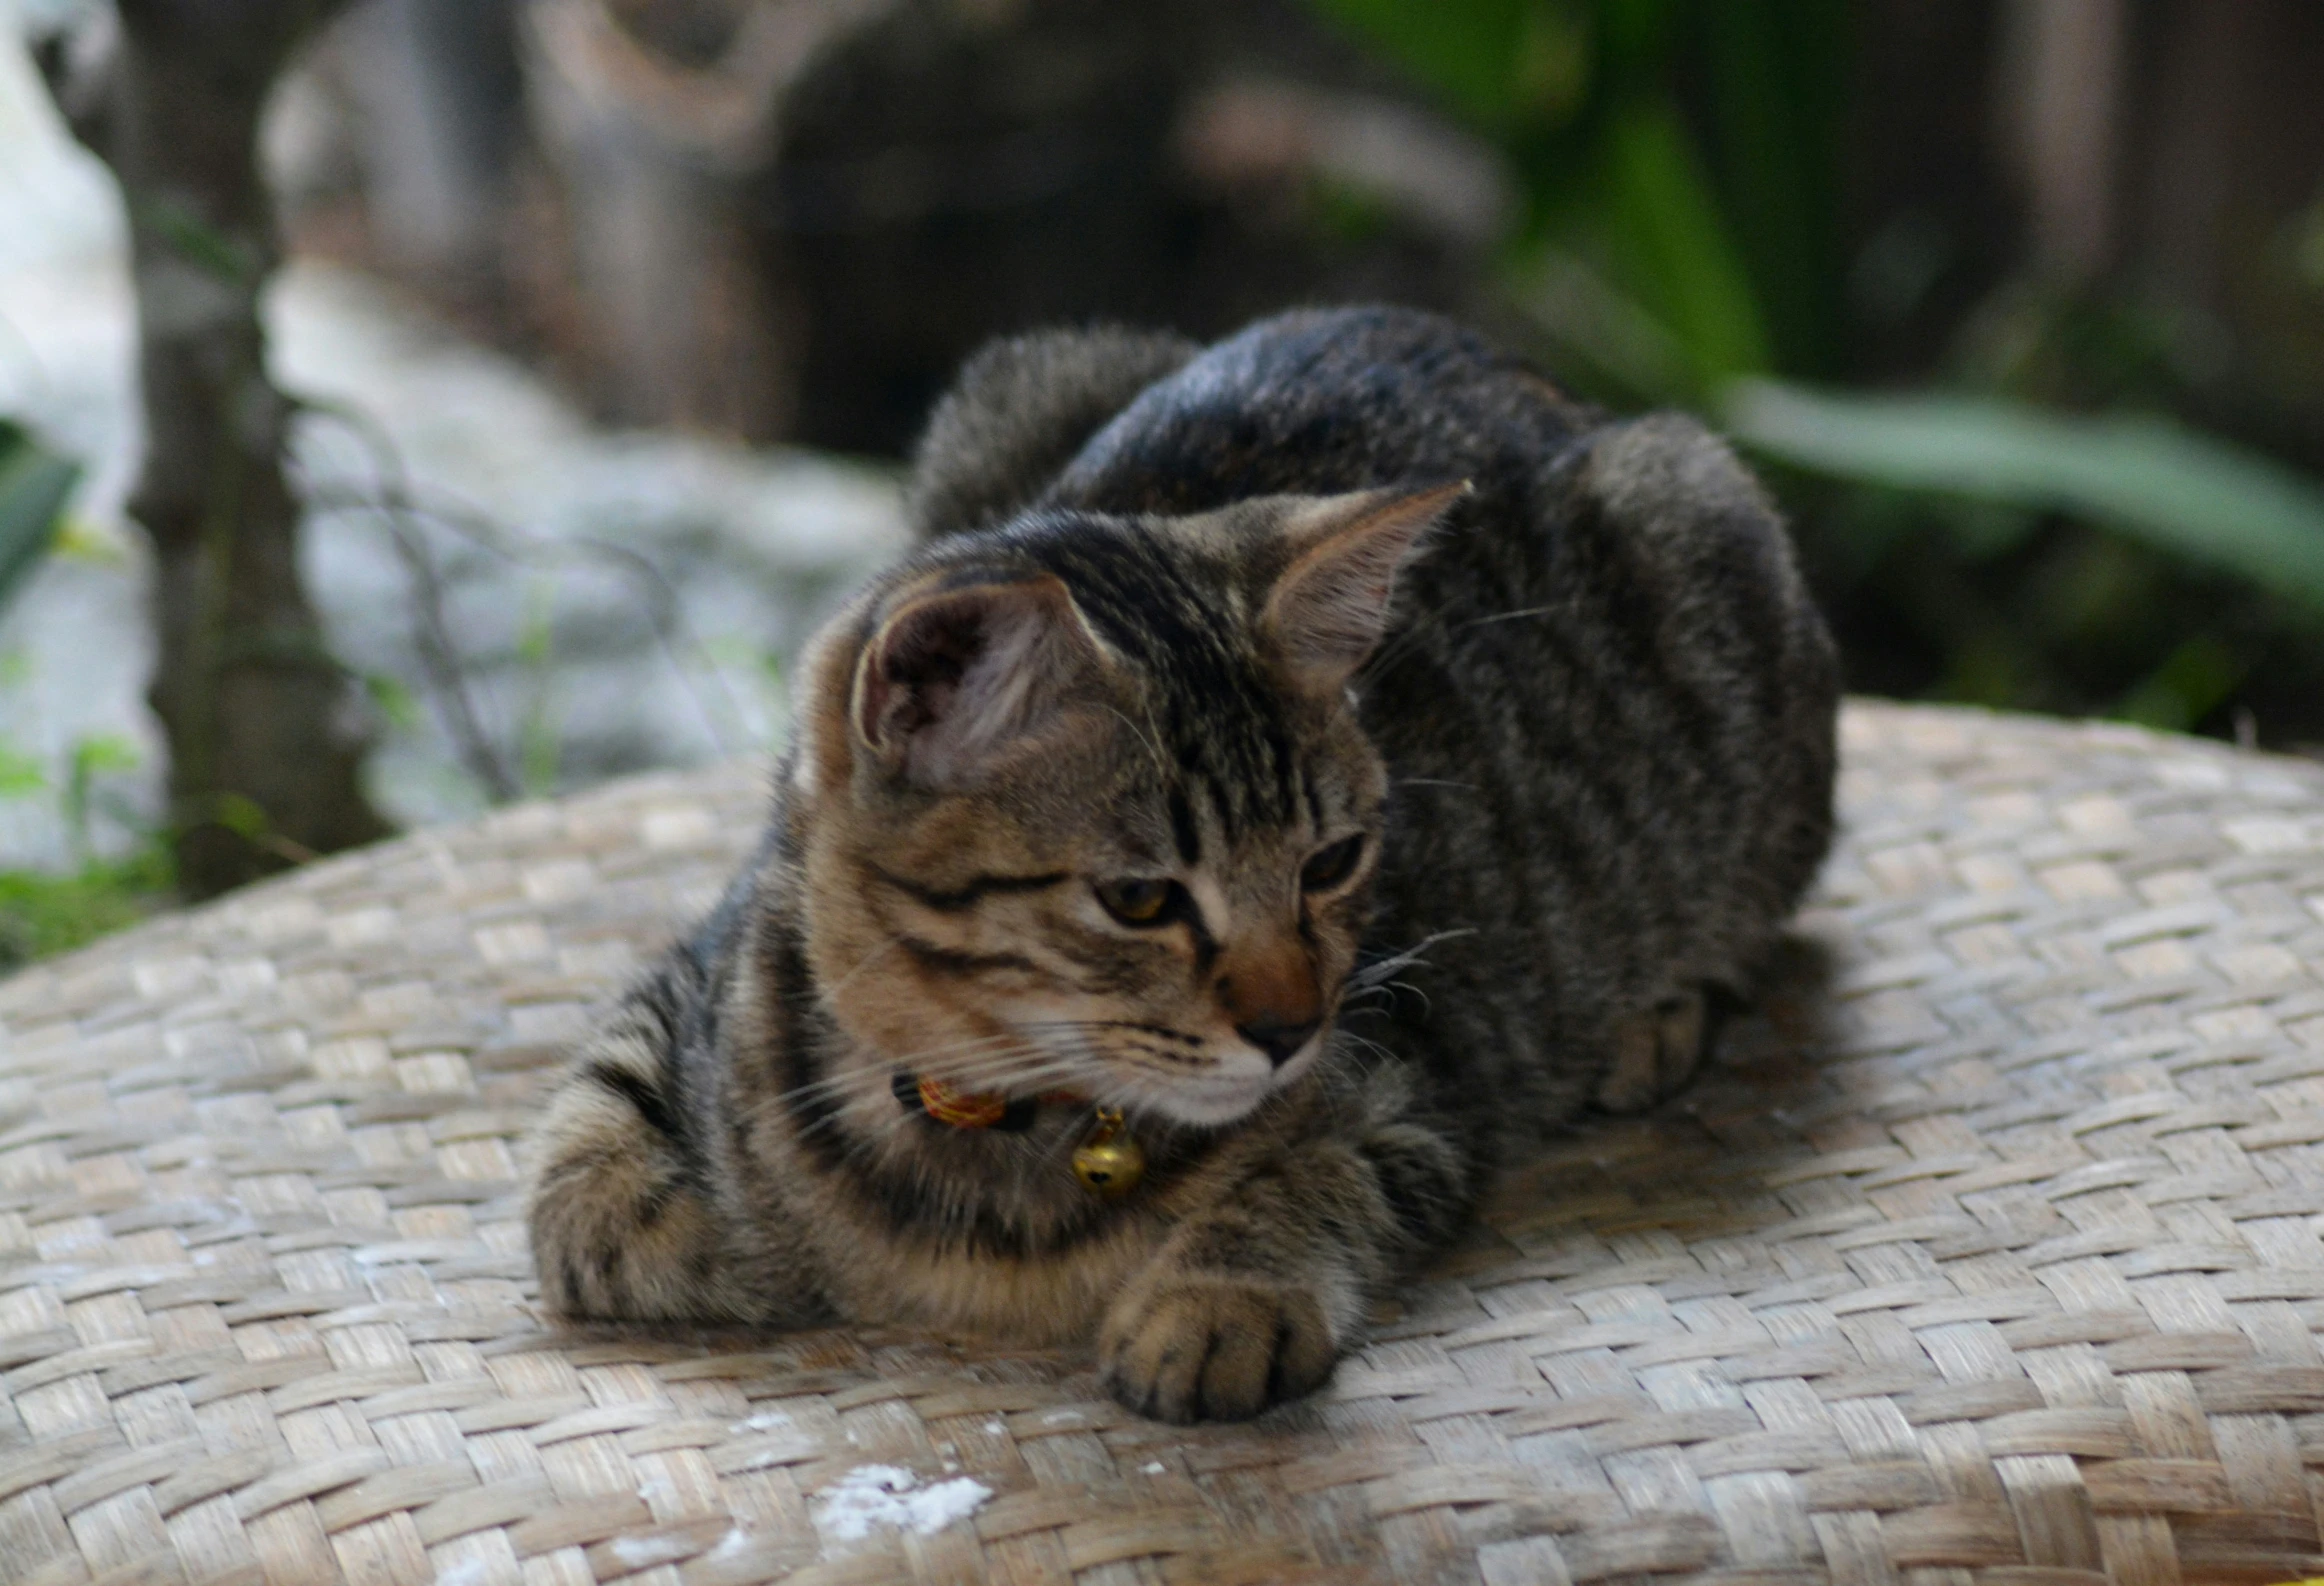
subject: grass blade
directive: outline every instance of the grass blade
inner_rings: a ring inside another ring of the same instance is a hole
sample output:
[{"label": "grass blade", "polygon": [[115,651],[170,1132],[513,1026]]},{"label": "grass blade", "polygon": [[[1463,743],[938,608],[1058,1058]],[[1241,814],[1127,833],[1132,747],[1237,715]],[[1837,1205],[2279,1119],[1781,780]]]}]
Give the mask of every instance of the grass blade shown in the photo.
[{"label": "grass blade", "polygon": [[1896,488],[1922,490],[2063,513],[2102,525],[2164,550],[2240,574],[2266,589],[2324,611],[2324,486],[2262,456],[2153,416],[2063,416],[2003,400],[1940,396],[1842,396],[1766,380],[1738,381],[1723,394],[1722,418],[1739,440],[1767,455],[1807,471]]}]

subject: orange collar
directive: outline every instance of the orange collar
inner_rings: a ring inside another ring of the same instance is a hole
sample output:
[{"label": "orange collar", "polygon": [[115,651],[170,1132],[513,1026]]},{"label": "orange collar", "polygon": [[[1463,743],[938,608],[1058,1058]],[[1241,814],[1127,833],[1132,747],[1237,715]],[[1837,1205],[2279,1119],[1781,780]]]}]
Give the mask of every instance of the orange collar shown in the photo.
[{"label": "orange collar", "polygon": [[1009,1098],[998,1094],[961,1091],[932,1076],[916,1076],[900,1072],[893,1076],[891,1088],[902,1106],[919,1111],[932,1120],[959,1129],[995,1128],[1011,1133],[1031,1128],[1039,1103],[1086,1107],[1089,1099],[1070,1092],[1048,1092],[1037,1098]]}]

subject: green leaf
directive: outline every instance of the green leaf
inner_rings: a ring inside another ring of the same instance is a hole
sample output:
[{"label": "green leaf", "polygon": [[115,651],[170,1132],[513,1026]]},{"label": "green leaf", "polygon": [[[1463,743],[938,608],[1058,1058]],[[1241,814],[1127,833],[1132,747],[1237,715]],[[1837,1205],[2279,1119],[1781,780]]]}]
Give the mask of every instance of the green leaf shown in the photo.
[{"label": "green leaf", "polygon": [[1780,367],[1795,376],[1826,372],[1838,362],[1845,326],[1839,191],[1852,16],[1845,0],[1755,0],[1748,5],[1709,0],[1692,8],[1701,34],[1701,58],[1720,195],[1770,331]]},{"label": "green leaf", "polygon": [[55,541],[64,507],[80,477],[79,465],[45,451],[18,427],[0,419],[0,608]]},{"label": "green leaf", "polygon": [[[1688,350],[1668,328],[1571,251],[1545,247],[1528,270],[1513,282],[1513,302],[1555,342],[1564,357],[1583,361],[1602,383],[1630,404],[1700,406],[1706,394],[1700,371]],[[1568,366],[1560,374],[1570,379],[1583,372]]]},{"label": "green leaf", "polygon": [[132,191],[128,196],[132,220],[143,225],[184,260],[216,280],[237,287],[253,287],[265,274],[264,263],[249,245],[204,218],[193,207],[177,199]]},{"label": "green leaf", "polygon": [[74,741],[70,753],[72,772],[76,777],[89,778],[108,773],[134,771],[142,762],[142,757],[135,743],[126,737],[114,734],[89,734]]},{"label": "green leaf", "polygon": [[2239,574],[2265,589],[2324,611],[2324,486],[2265,457],[2158,418],[2142,416],[2068,417],[2001,400],[1942,396],[1842,396],[1769,381],[1743,381],[1728,388],[1721,404],[1725,423],[1739,439],[1769,456],[1810,471],[1890,487],[1929,491],[2076,516],[2185,557]]},{"label": "green leaf", "polygon": [[246,795],[232,792],[222,792],[212,796],[209,802],[211,821],[255,844],[263,843],[272,832],[272,824],[263,806]]},{"label": "green leaf", "polygon": [[0,800],[14,800],[47,792],[48,780],[42,763],[34,757],[23,753],[4,741],[0,741]]},{"label": "green leaf", "polygon": [[1319,10],[1383,50],[1455,110],[1490,129],[1560,123],[1579,109],[1590,79],[1592,7],[1573,0],[1393,0],[1315,0]]},{"label": "green leaf", "polygon": [[89,850],[89,827],[98,779],[106,775],[133,771],[142,760],[135,745],[123,737],[103,734],[83,736],[75,741],[70,751],[68,775],[60,806],[75,850],[86,857]]},{"label": "green leaf", "polygon": [[526,796],[541,797],[554,791],[561,758],[554,699],[554,586],[544,579],[533,583],[528,593],[526,610],[517,638],[516,653],[529,685],[517,728],[520,781]]},{"label": "green leaf", "polygon": [[358,676],[372,703],[390,725],[402,729],[413,728],[423,719],[417,698],[411,689],[399,679],[385,673],[365,672]]},{"label": "green leaf", "polygon": [[1733,377],[1762,372],[1770,366],[1767,338],[1748,277],[1676,108],[1665,99],[1649,99],[1623,106],[1608,126],[1603,146],[1604,188],[1599,223],[1611,279],[1676,338],[1708,388]]},{"label": "green leaf", "polygon": [[1541,246],[1514,279],[1516,305],[1565,349],[1581,356],[1626,395],[1649,402],[1701,408],[1730,381],[1768,368],[1767,340],[1752,288],[1684,131],[1668,103],[1639,103],[1619,115],[1602,141],[1598,177],[1552,225],[1559,239]]},{"label": "green leaf", "polygon": [[2228,699],[2252,669],[2250,661],[2239,657],[2215,636],[2198,635],[2179,644],[2150,675],[2125,693],[2111,714],[2166,731],[2186,732]]}]

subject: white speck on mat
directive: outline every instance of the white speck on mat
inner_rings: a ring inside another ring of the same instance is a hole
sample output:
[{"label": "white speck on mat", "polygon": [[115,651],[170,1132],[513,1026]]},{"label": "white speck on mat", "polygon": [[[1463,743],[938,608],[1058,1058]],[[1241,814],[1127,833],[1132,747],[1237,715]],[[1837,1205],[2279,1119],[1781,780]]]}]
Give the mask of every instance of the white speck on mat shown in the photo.
[{"label": "white speck on mat", "polygon": [[714,1561],[721,1562],[729,1561],[742,1552],[748,1546],[749,1536],[740,1526],[729,1529],[708,1556]]},{"label": "white speck on mat", "polygon": [[643,1569],[683,1558],[695,1551],[694,1545],[683,1537],[664,1535],[660,1536],[617,1536],[610,1541],[611,1551],[620,1562],[634,1569]]},{"label": "white speck on mat", "polygon": [[1142,1474],[1155,1475],[1164,1473],[1165,1465],[1161,1462],[1157,1461],[1148,1463],[1142,1467]]},{"label": "white speck on mat", "polygon": [[731,1468],[737,1471],[753,1471],[784,1463],[796,1463],[801,1456],[795,1444],[780,1443],[774,1446],[754,1451]]},{"label": "white speck on mat", "polygon": [[762,1431],[792,1425],[792,1417],[782,1410],[766,1410],[752,1415],[732,1426],[732,1431]]},{"label": "white speck on mat", "polygon": [[985,1423],[982,1429],[987,1435],[998,1436],[1004,1435],[1007,1429],[1005,1423],[997,1418]]},{"label": "white speck on mat", "polygon": [[922,1488],[918,1474],[902,1467],[874,1464],[853,1469],[817,1496],[814,1512],[815,1523],[836,1540],[850,1541],[865,1538],[876,1525],[910,1531],[929,1536],[973,1513],[991,1497],[991,1489],[971,1478],[959,1477]]},{"label": "white speck on mat", "polygon": [[1040,1418],[1041,1424],[1045,1426],[1056,1426],[1073,1424],[1086,1419],[1084,1412],[1077,1409],[1059,1409],[1043,1413]]},{"label": "white speck on mat", "polygon": [[434,1576],[434,1586],[484,1586],[490,1576],[492,1561],[483,1557],[473,1556],[456,1561],[441,1570]]}]

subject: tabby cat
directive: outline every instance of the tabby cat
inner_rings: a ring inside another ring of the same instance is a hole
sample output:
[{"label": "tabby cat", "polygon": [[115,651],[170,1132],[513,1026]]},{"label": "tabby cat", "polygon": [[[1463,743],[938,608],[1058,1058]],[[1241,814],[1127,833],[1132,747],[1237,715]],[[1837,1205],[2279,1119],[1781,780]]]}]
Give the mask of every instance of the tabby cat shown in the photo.
[{"label": "tabby cat", "polygon": [[1040,333],[988,347],[934,412],[910,495],[924,545],[865,589],[814,641],[799,673],[795,734],[762,847],[710,918],[642,980],[574,1061],[542,1129],[530,1227],[546,1304],[565,1317],[793,1324],[857,1318],[1064,1345],[1093,1341],[1107,1388],[1132,1409],[1171,1420],[1246,1416],[1323,1383],[1381,1292],[1458,1230],[1500,1163],[1582,1107],[1643,1108],[1690,1074],[1721,1000],[1746,992],[1828,845],[1834,760],[1835,658],[1766,499],[1722,444],[1684,417],[1612,423],[1460,327],[1413,311],[1298,311],[1209,347],[1117,330]]}]

